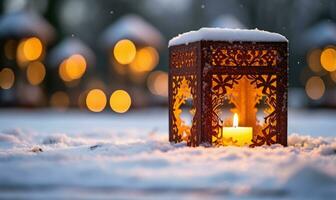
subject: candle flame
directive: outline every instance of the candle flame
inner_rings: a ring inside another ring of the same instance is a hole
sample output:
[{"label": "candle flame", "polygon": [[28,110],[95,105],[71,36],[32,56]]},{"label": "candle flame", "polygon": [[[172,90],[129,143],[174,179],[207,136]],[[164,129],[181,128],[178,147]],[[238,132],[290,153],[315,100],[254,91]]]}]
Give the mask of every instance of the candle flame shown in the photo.
[{"label": "candle flame", "polygon": [[238,114],[236,113],[234,113],[233,120],[233,127],[238,127],[238,120],[239,122],[238,118]]}]

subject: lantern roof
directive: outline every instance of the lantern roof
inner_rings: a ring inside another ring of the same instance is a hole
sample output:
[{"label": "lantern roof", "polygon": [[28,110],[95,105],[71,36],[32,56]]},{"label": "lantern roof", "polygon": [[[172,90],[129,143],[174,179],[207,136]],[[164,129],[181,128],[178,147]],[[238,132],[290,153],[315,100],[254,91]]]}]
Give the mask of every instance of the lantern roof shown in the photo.
[{"label": "lantern roof", "polygon": [[4,37],[13,36],[21,38],[22,37],[38,36],[43,42],[47,43],[52,41],[55,37],[55,30],[52,25],[41,16],[37,13],[29,10],[27,11],[21,11],[15,12],[5,15],[0,18],[0,37]]},{"label": "lantern roof", "polygon": [[48,57],[49,64],[53,67],[55,67],[59,65],[64,59],[69,57],[70,56],[75,54],[79,54],[83,56],[87,59],[88,63],[92,65],[95,61],[95,55],[91,48],[87,46],[84,42],[77,38],[66,38],[63,40],[56,46],[52,49]]},{"label": "lantern roof", "polygon": [[315,48],[327,45],[335,45],[336,43],[336,24],[332,22],[328,21],[323,21],[315,25],[310,28],[303,34],[301,38],[302,46],[306,49]]},{"label": "lantern roof", "polygon": [[159,49],[164,43],[164,38],[157,28],[156,28],[148,22],[139,16],[134,14],[131,14],[124,16],[118,20],[107,28],[102,35],[102,45],[108,48],[115,45],[118,40],[125,39],[129,39],[137,43],[145,45],[153,46]]},{"label": "lantern roof", "polygon": [[219,28],[202,28],[196,31],[192,31],[181,34],[175,37],[170,40],[168,46],[174,46],[203,40],[208,41],[225,41],[229,42],[240,41],[263,42],[288,42],[287,38],[280,34],[261,30],[255,29],[241,29]]}]

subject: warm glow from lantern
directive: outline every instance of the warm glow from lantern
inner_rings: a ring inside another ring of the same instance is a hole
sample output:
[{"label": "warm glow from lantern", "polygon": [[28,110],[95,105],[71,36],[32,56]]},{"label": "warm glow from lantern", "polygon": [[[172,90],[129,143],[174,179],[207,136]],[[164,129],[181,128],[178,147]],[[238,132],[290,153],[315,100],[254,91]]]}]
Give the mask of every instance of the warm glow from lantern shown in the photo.
[{"label": "warm glow from lantern", "polygon": [[150,47],[147,47],[140,49],[136,54],[135,58],[131,64],[130,62],[130,67],[132,71],[137,72],[145,72],[150,71],[154,69],[158,63],[159,59],[159,57],[158,53],[155,48]]},{"label": "warm glow from lantern", "polygon": [[314,49],[312,50],[308,53],[307,60],[308,65],[310,69],[314,72],[320,72],[322,69],[320,61],[321,52],[323,52],[319,49]]},{"label": "warm glow from lantern", "polygon": [[236,113],[234,113],[233,120],[233,127],[238,127],[238,123],[239,119],[238,118],[238,114]]},{"label": "warm glow from lantern", "polygon": [[122,90],[117,90],[111,95],[110,100],[110,105],[112,110],[118,113],[125,113],[130,108],[131,104],[131,98],[129,94],[126,91]]},{"label": "warm glow from lantern", "polygon": [[86,66],[87,66],[85,58],[81,55],[80,54],[76,54],[71,56],[66,60],[65,67],[66,73],[69,78],[72,79],[78,79],[82,77],[86,70]]},{"label": "warm glow from lantern", "polygon": [[25,40],[24,40],[20,42],[17,47],[16,57],[18,65],[22,68],[25,67],[27,60],[25,56],[23,51],[23,47],[25,42]]},{"label": "warm glow from lantern", "polygon": [[[226,145],[232,145],[241,146],[248,145],[252,143],[253,134],[253,130],[252,127],[239,127],[238,124],[239,119],[237,113],[234,113],[233,120],[233,127],[224,127],[222,128],[223,144]],[[225,141],[228,140],[229,142]]]},{"label": "warm glow from lantern", "polygon": [[321,64],[325,70],[330,71],[335,71],[336,69],[336,50],[333,48],[327,48],[322,51],[320,59],[321,63]]},{"label": "warm glow from lantern", "polygon": [[308,96],[309,97],[314,100],[316,100],[320,99],[323,95],[325,91],[325,85],[323,81],[320,77],[316,76],[312,76],[314,77],[309,78],[305,86],[305,89]]},{"label": "warm glow from lantern", "polygon": [[38,59],[42,54],[43,47],[42,43],[38,38],[34,37],[30,38],[28,38],[28,39],[24,41],[23,46],[23,53],[26,59],[30,61],[32,61]]},{"label": "warm glow from lantern", "polygon": [[87,64],[85,59],[82,55],[78,54],[75,54],[66,59],[60,64],[59,69],[59,74],[62,80],[69,82],[73,80],[78,79],[82,77],[86,70]]},{"label": "warm glow from lantern", "polygon": [[72,79],[68,74],[66,68],[66,61],[68,60],[65,60],[60,64],[59,69],[59,75],[62,80],[68,82],[72,81]]},{"label": "warm glow from lantern", "polygon": [[69,106],[70,102],[70,100],[68,96],[65,92],[61,91],[56,91],[58,92],[53,93],[50,99],[50,104],[51,106],[56,108],[63,109]]},{"label": "warm glow from lantern", "polygon": [[115,59],[121,64],[128,64],[132,62],[136,55],[136,48],[133,42],[129,40],[125,39],[117,42],[115,46],[113,51]]},{"label": "warm glow from lantern", "polygon": [[147,86],[151,93],[157,95],[167,97],[168,95],[168,75],[166,72],[160,71],[154,71],[156,72],[152,72],[148,77],[147,82]]},{"label": "warm glow from lantern", "polygon": [[10,89],[13,85],[15,80],[15,76],[13,70],[9,68],[3,68],[0,72],[0,87],[3,89]]},{"label": "warm glow from lantern", "polygon": [[27,80],[28,80],[30,84],[34,85],[38,85],[39,84],[44,80],[46,72],[45,66],[40,62],[36,61],[29,64],[26,72]]},{"label": "warm glow from lantern", "polygon": [[107,101],[105,93],[102,90],[98,89],[92,89],[87,95],[86,100],[86,104],[88,109],[93,112],[100,112],[105,108]]}]

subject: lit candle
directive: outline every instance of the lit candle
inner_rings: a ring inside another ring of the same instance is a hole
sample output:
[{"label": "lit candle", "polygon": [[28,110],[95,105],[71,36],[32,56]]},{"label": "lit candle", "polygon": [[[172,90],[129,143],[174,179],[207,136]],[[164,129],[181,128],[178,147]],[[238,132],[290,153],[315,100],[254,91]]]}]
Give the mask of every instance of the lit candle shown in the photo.
[{"label": "lit candle", "polygon": [[235,113],[233,119],[233,127],[224,127],[222,128],[223,140],[225,146],[225,140],[229,140],[231,137],[231,141],[232,139],[234,145],[241,146],[248,145],[252,143],[253,131],[252,127],[238,127],[238,117],[237,113]]}]

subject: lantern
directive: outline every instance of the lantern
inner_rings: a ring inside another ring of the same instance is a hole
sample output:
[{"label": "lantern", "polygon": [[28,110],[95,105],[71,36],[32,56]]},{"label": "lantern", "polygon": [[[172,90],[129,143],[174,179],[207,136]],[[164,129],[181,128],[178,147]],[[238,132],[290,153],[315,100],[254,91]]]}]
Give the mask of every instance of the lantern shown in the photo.
[{"label": "lantern", "polygon": [[280,34],[256,30],[246,30],[211,28],[203,28],[197,31],[188,32],[173,38],[169,43],[169,141],[174,142],[185,142],[190,146],[197,146],[201,144],[213,146],[225,146],[229,145],[254,147],[254,146],[278,144],[287,145],[287,105],[288,71],[288,40]]}]

